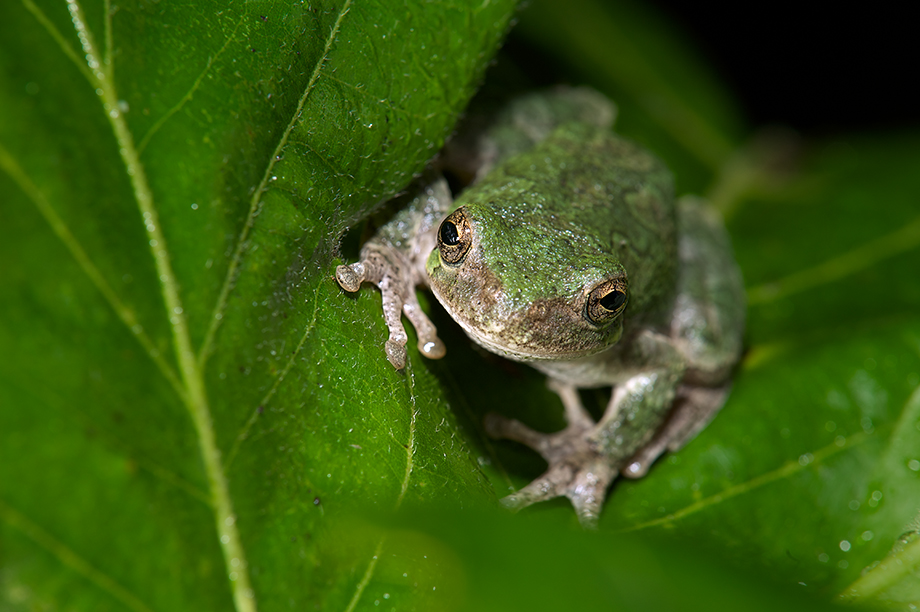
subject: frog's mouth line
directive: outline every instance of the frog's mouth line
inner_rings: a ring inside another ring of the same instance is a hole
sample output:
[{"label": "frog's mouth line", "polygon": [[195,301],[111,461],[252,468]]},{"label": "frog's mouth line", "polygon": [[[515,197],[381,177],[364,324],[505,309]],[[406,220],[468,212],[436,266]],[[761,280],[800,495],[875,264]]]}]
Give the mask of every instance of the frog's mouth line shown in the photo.
[{"label": "frog's mouth line", "polygon": [[482,263],[478,247],[475,243],[468,253],[460,270],[442,266],[436,250],[429,258],[428,284],[431,291],[448,313],[464,330],[467,336],[487,350],[513,360],[522,362],[545,361],[572,361],[592,356],[605,350],[617,342],[622,334],[622,317],[599,327],[585,316],[585,295],[581,294],[571,297],[541,298],[527,304],[511,305],[504,301],[501,281]]},{"label": "frog's mouth line", "polygon": [[487,350],[512,360],[521,362],[544,361],[570,361],[592,356],[604,351],[617,343],[622,335],[623,328],[622,324],[615,324],[610,327],[602,342],[588,346],[580,350],[559,350],[553,347],[551,343],[539,350],[513,345],[506,342],[500,342],[495,335],[474,327],[467,321],[451,312],[451,316],[461,327],[469,338]]}]

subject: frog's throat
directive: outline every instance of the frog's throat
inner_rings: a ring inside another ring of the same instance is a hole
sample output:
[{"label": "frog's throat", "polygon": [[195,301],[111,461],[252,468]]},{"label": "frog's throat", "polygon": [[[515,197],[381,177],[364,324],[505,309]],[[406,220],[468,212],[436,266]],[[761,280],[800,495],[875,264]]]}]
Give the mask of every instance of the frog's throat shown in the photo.
[{"label": "frog's throat", "polygon": [[539,350],[509,343],[503,338],[473,326],[463,319],[457,316],[447,308],[452,318],[459,324],[469,338],[482,347],[491,352],[512,360],[522,362],[545,361],[570,361],[592,356],[606,350],[618,342],[623,333],[623,326],[619,322],[614,324],[604,343],[590,346],[580,350],[573,351],[551,346],[541,347]]}]

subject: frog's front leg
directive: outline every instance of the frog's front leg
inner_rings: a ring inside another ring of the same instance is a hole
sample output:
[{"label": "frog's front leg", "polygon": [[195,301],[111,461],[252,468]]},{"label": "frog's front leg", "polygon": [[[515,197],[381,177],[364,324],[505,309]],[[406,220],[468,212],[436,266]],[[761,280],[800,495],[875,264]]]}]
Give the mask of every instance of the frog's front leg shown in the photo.
[{"label": "frog's front leg", "polygon": [[434,325],[425,314],[418,303],[415,291],[416,286],[427,287],[427,276],[423,265],[436,241],[437,224],[449,209],[452,202],[446,182],[442,177],[438,177],[408,198],[409,202],[362,247],[359,261],[353,264],[337,266],[336,279],[343,289],[350,292],[357,292],[364,281],[377,285],[381,292],[383,312],[389,335],[385,345],[385,352],[390,363],[397,369],[405,368],[407,334],[401,320],[403,312],[417,331],[419,352],[433,359],[442,358],[446,351]]},{"label": "frog's front leg", "polygon": [[401,319],[404,312],[417,331],[419,351],[431,358],[441,358],[445,353],[444,345],[437,335],[436,328],[420,308],[415,293],[415,284],[410,263],[400,252],[386,241],[372,239],[362,249],[359,262],[346,266],[338,266],[335,277],[344,290],[351,292],[358,291],[362,282],[370,282],[381,290],[383,315],[390,335],[385,344],[385,352],[390,363],[397,369],[405,368],[407,353],[405,347],[408,337]]},{"label": "frog's front leg", "polygon": [[486,431],[491,437],[511,439],[523,443],[541,454],[549,465],[547,471],[539,478],[519,491],[502,499],[503,505],[515,509],[559,496],[565,496],[570,499],[583,525],[591,527],[595,526],[603,504],[607,488],[630,462],[630,458],[648,443],[659,426],[665,419],[672,404],[685,368],[683,359],[667,337],[650,331],[643,331],[625,347],[618,347],[603,357],[605,369],[614,367],[620,374],[603,417],[595,424],[582,405],[575,385],[563,382],[558,378],[550,378],[549,387],[559,394],[564,406],[567,424],[564,430],[550,434],[539,433],[517,421],[490,414],[486,420]]}]

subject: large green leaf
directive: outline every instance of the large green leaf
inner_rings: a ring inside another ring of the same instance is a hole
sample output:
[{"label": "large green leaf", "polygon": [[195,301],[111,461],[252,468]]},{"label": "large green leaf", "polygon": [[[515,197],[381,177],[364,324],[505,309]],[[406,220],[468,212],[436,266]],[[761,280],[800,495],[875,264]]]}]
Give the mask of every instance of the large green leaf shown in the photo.
[{"label": "large green leaf", "polygon": [[[597,534],[580,534],[567,501],[542,504],[515,517],[501,516],[493,500],[538,475],[543,465],[525,448],[484,438],[480,416],[497,409],[545,429],[561,426],[559,403],[533,371],[474,350],[440,309],[430,309],[450,352],[443,362],[425,361],[412,349],[406,372],[396,373],[385,359],[379,294],[369,288],[347,297],[331,279],[340,235],[408,183],[445,140],[507,28],[513,3],[249,4],[39,4],[24,0],[0,8],[0,355],[0,603],[11,609],[397,609],[493,609],[619,605],[632,609],[819,609],[804,591],[826,600],[848,590],[903,603],[920,603],[912,573],[918,548],[909,531],[920,499],[920,313],[918,135],[845,138],[808,147],[793,179],[765,181],[725,95],[708,72],[655,18],[628,4],[534,2],[522,15],[521,32],[579,80],[594,84],[621,103],[620,130],[657,150],[675,171],[682,190],[710,190],[726,213],[750,293],[749,349],[726,409],[689,447],[659,463],[645,480],[616,484]],[[396,509],[410,510],[409,518],[386,519]],[[860,580],[863,567],[882,563]]]},{"label": "large green leaf", "polygon": [[350,324],[371,302],[345,298],[328,276],[338,236],[376,205],[401,190],[440,148],[507,30],[515,3],[288,3],[95,3],[5,1],[0,16],[0,187],[3,194],[0,407],[0,510],[4,599],[27,608],[47,606],[87,609],[268,609],[309,602],[344,608],[353,596],[373,543],[341,548],[324,533],[326,520],[359,503],[391,509],[407,499],[495,497],[456,435],[453,415],[422,372],[359,386],[363,363],[378,358],[376,330]]}]

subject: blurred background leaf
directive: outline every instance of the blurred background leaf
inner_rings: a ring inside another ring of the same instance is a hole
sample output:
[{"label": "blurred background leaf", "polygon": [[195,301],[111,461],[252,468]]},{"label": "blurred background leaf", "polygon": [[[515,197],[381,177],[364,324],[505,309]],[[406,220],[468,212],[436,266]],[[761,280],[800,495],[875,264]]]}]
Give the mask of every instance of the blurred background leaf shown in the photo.
[{"label": "blurred background leaf", "polygon": [[[443,362],[423,361],[413,349],[405,373],[395,373],[384,357],[379,294],[368,288],[348,297],[330,279],[335,265],[356,255],[362,218],[406,186],[443,144],[506,32],[514,7],[511,1],[449,5],[218,3],[58,4],[25,0],[0,8],[0,319],[0,601],[8,609],[282,609],[509,609],[620,606],[626,609],[817,608],[849,588],[904,607],[918,603],[911,555],[920,488],[920,334],[918,133],[908,131],[800,139],[782,131],[754,138],[744,112],[680,31],[646,8],[622,2],[531,2],[487,78],[479,100],[556,82],[594,85],[619,103],[617,130],[655,150],[674,169],[679,191],[708,194],[726,214],[750,296],[748,351],[726,409],[688,448],[659,462],[647,479],[615,484],[597,534],[580,534],[568,503],[558,499],[509,518],[495,509],[495,499],[538,475],[543,467],[531,451],[482,436],[480,415],[497,408],[546,430],[561,427],[560,404],[534,372],[475,350],[435,304],[430,309],[450,352]],[[598,411],[606,397],[593,392],[584,399]],[[863,569],[883,561],[858,583]]]}]

